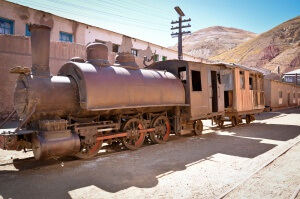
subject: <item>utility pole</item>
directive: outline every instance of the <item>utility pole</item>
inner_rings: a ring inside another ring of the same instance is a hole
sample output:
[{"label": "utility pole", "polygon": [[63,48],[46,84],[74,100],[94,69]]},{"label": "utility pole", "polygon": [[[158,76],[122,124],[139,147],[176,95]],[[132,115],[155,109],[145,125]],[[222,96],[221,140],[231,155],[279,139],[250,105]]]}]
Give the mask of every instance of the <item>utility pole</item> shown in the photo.
[{"label": "utility pole", "polygon": [[174,39],[174,37],[178,37],[178,58],[179,60],[183,60],[182,45],[182,36],[191,33],[190,31],[182,31],[183,28],[187,28],[192,26],[190,24],[186,25],[182,25],[182,23],[186,22],[190,22],[191,21],[190,17],[189,19],[182,19],[183,15],[184,17],[185,15],[182,10],[181,10],[179,6],[177,6],[174,8],[179,15],[179,20],[177,21],[172,21],[171,24],[177,24],[178,22],[178,26],[176,27],[174,27],[172,26],[171,30],[179,29],[177,33],[173,33],[173,31],[171,35]]}]

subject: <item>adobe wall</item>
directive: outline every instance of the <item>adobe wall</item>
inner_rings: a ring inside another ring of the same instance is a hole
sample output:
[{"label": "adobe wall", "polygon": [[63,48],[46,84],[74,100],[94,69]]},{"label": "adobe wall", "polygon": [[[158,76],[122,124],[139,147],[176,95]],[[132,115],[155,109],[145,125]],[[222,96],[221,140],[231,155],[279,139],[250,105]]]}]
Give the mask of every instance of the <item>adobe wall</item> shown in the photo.
[{"label": "adobe wall", "polygon": [[272,100],[271,95],[272,95],[271,86],[271,80],[269,79],[264,79],[264,87],[265,101],[265,105],[266,107],[270,107],[271,105]]},{"label": "adobe wall", "polygon": [[[31,67],[31,51],[30,38],[24,36],[4,35],[0,35],[0,100],[0,119],[6,118],[13,109],[13,96],[15,84],[17,79],[18,75],[9,73],[10,69],[16,66]],[[60,42],[51,42],[50,51],[50,70],[53,75],[56,75],[62,65],[68,61],[73,57],[81,57],[85,59],[85,47],[86,46],[72,43]]]},{"label": "adobe wall", "polygon": [[[6,1],[0,0],[0,4],[1,10],[0,17],[15,21],[14,22],[14,35],[24,35],[26,24],[42,24],[51,27],[50,40],[59,42],[60,31],[72,34],[73,36],[73,42],[82,45],[86,45],[97,40],[105,42],[110,52],[110,63],[114,63],[114,59],[116,54],[112,52],[112,45],[115,44],[119,45],[120,52],[124,52],[121,48],[127,48],[129,44],[130,46],[129,52],[131,52],[131,48],[138,50],[138,56],[136,57],[136,61],[140,68],[144,68],[143,57],[147,56],[149,59],[154,51],[159,57],[159,61],[162,61],[162,56],[167,57],[168,60],[173,59],[177,59],[177,51],[172,50],[155,44],[138,39],[129,37],[118,33],[89,25],[72,20],[57,16],[53,14],[30,8]],[[185,54],[184,55],[184,59],[190,61],[204,61],[204,60]]]},{"label": "adobe wall", "polygon": [[[281,108],[285,108],[298,106],[299,98],[300,87],[290,84],[278,81],[270,80],[264,80],[266,81],[264,82],[269,81],[270,86],[266,87],[265,85],[265,91],[266,99],[268,98],[270,102],[269,103],[268,105],[273,109]],[[282,92],[282,98],[279,97],[279,92]]]}]

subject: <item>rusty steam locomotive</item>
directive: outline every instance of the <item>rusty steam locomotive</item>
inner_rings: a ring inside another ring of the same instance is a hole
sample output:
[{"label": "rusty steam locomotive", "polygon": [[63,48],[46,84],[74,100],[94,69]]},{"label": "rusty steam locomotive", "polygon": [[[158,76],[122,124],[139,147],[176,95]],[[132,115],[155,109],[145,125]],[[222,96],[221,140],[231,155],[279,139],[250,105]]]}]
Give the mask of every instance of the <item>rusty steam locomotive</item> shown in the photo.
[{"label": "rusty steam locomotive", "polygon": [[[177,60],[173,60],[155,63],[151,65],[146,69],[139,69],[135,62],[134,56],[130,53],[119,53],[115,65],[110,65],[108,61],[108,50],[105,45],[98,43],[89,44],[86,49],[87,57],[86,62],[81,58],[72,58],[71,61],[62,66],[57,76],[51,76],[49,66],[50,36],[50,28],[43,25],[30,25],[31,36],[32,62],[31,70],[18,67],[12,70],[13,73],[19,73],[19,77],[16,84],[14,100],[15,111],[11,114],[3,124],[16,112],[21,122],[18,128],[11,132],[3,130],[0,131],[0,148],[10,150],[32,149],[35,158],[39,160],[73,155],[79,158],[90,158],[97,154],[104,142],[111,144],[115,142],[121,142],[126,148],[134,150],[142,146],[146,137],[154,143],[165,143],[169,138],[171,132],[175,134],[183,134],[193,132],[197,135],[201,134],[203,129],[202,119],[210,118],[222,127],[225,113],[224,100],[224,86],[220,80],[224,71],[233,71],[228,66],[220,64],[207,64]],[[229,119],[237,119],[234,115]]]},{"label": "rusty steam locomotive", "polygon": [[80,158],[89,158],[98,153],[103,141],[111,142],[115,139],[121,140],[125,147],[132,149],[138,149],[143,143],[147,134],[154,143],[163,143],[167,141],[172,128],[174,132],[180,131],[180,107],[185,105],[185,98],[184,89],[179,79],[169,72],[143,69],[138,69],[131,55],[125,53],[117,58],[118,64],[111,66],[108,61],[108,51],[105,45],[94,43],[87,46],[87,62],[80,58],[74,58],[63,66],[57,76],[51,76],[49,66],[50,36],[50,28],[42,25],[31,25],[32,66],[31,71],[18,68],[12,72],[20,74],[16,84],[14,102],[15,110],[22,122],[14,132],[1,131],[0,148],[11,150],[20,150],[26,148],[32,149],[37,160],[74,155]]}]

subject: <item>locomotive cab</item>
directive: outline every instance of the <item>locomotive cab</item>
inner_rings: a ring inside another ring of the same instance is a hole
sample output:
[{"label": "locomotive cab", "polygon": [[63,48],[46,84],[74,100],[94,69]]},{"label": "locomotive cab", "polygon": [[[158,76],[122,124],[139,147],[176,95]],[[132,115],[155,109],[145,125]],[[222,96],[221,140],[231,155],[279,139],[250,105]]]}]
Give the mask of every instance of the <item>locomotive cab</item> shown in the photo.
[{"label": "locomotive cab", "polygon": [[181,108],[181,115],[184,122],[182,134],[189,133],[191,129],[194,129],[195,134],[201,134],[203,128],[202,119],[211,119],[219,124],[223,122],[224,110],[224,86],[221,82],[220,73],[225,67],[212,64],[208,64],[197,62],[186,61],[180,60],[169,60],[167,61],[157,62],[149,66],[150,70],[151,69],[165,70],[177,76],[181,81],[185,89],[185,95],[186,103],[189,105]]}]

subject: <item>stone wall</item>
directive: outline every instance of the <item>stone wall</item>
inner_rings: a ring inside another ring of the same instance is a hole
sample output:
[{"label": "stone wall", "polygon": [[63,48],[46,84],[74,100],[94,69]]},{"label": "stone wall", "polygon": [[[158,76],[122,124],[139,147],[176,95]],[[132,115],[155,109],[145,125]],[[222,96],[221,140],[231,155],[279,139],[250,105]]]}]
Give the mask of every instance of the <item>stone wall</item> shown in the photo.
[{"label": "stone wall", "polygon": [[[3,119],[7,117],[9,113],[13,111],[13,101],[14,89],[15,85],[18,75],[9,73],[10,69],[16,66],[31,67],[31,51],[30,38],[24,36],[4,35],[0,35],[0,100],[0,119]],[[50,51],[50,70],[53,75],[56,75],[60,68],[64,64],[68,61],[73,57],[81,57],[85,59],[85,47],[86,46],[72,43],[58,42],[51,42]]]}]

